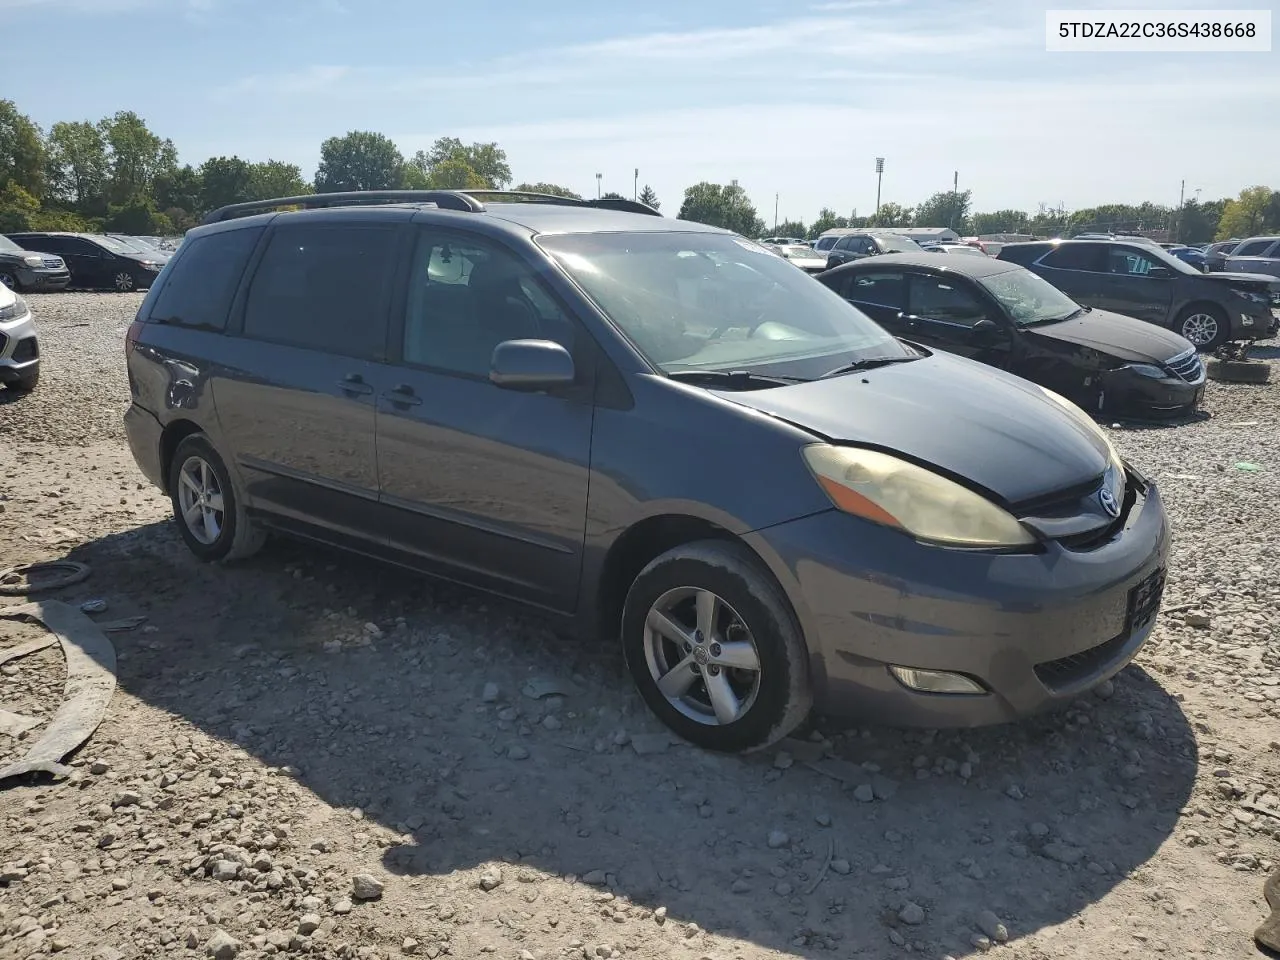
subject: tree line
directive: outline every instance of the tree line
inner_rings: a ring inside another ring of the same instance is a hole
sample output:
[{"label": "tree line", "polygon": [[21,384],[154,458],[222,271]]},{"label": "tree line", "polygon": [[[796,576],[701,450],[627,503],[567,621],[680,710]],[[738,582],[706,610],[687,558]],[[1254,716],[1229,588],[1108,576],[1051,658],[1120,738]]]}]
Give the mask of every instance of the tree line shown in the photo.
[{"label": "tree line", "polygon": [[[10,100],[0,99],[0,231],[38,230],[107,231],[143,235],[180,235],[213,209],[237,202],[338,191],[385,189],[509,189],[515,180],[505,151],[495,142],[467,144],[447,136],[406,158],[390,137],[371,131],[353,131],[323,141],[316,176],[308,183],[297,165],[273,159],[251,161],[235,156],[212,157],[197,166],[181,164],[173,142],[154,133],[137,113],[125,110],[97,121],[56,121],[46,133]],[[728,185],[700,182],[685,189],[678,216],[759,237],[767,232],[812,239],[831,228],[950,227],[963,235],[1009,233],[1064,237],[1081,232],[1137,232],[1190,243],[1280,231],[1280,192],[1264,186],[1248,187],[1235,198],[1188,202],[1179,209],[1159,204],[1111,204],[1069,212],[1063,209],[971,211],[971,191],[940,191],[913,207],[886,201],[872,217],[843,216],[825,207],[811,224],[791,219],[769,226],[735,180]],[[559,184],[520,182],[514,189],[582,199],[578,193]],[[661,202],[648,184],[638,198],[656,209]]]}]

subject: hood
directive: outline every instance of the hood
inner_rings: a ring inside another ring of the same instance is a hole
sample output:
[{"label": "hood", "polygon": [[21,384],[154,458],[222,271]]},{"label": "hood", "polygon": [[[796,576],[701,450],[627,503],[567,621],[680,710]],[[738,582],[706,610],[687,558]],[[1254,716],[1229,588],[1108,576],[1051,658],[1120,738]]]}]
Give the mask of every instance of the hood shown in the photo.
[{"label": "hood", "polygon": [[1253,285],[1264,284],[1269,286],[1280,283],[1280,279],[1273,275],[1267,274],[1225,271],[1205,273],[1204,277],[1215,281],[1227,283],[1229,285],[1235,284],[1242,285]]},{"label": "hood", "polygon": [[16,302],[17,294],[12,290],[3,284],[0,284],[0,309],[11,306]]},{"label": "hood", "polygon": [[1106,469],[1108,456],[1104,443],[1033,384],[971,360],[940,352],[921,359],[813,382],[751,392],[717,392],[721,397],[776,416],[831,441],[872,447],[903,456],[985,490],[1010,506],[1096,481]]},{"label": "hood", "polygon": [[1024,335],[1045,338],[1091,348],[1099,352],[1126,362],[1164,363],[1174,357],[1193,349],[1193,345],[1180,335],[1161,327],[1120,314],[1094,309],[1070,320],[1026,328],[1022,331]]}]

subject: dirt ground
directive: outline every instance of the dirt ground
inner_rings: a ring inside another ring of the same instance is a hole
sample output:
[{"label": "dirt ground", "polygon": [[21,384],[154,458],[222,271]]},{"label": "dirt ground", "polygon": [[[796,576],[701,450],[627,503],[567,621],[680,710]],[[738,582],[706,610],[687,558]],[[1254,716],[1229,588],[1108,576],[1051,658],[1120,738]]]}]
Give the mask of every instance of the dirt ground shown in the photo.
[{"label": "dirt ground", "polygon": [[[968,956],[988,951],[1010,958],[1240,958],[1255,955],[1250,933],[1265,916],[1261,884],[1280,857],[1280,580],[1274,536],[1280,514],[1280,387],[1209,387],[1206,421],[1157,430],[1116,429],[1117,445],[1160,483],[1176,527],[1165,613],[1136,664],[1062,714],[1002,728],[953,732],[852,729],[821,720],[780,750],[745,758],[712,755],[673,741],[646,712],[611,644],[575,644],[517,607],[334,552],[278,540],[241,566],[204,566],[190,556],[169,520],[169,502],[137,473],[117,422],[129,396],[123,373],[123,330],[140,296],[68,294],[32,298],[45,340],[42,388],[29,398],[0,397],[0,566],[67,556],[93,566],[89,580],[41,597],[75,604],[104,599],[98,621],[145,616],[137,628],[115,633],[119,685],[102,726],[72,760],[71,780],[21,779],[0,784],[0,958],[264,957],[286,952],[325,957],[674,958]],[[46,720],[61,702],[62,658],[56,647],[0,666],[0,708]],[[0,620],[0,651],[40,634],[38,627]],[[22,755],[41,729],[20,739],[0,733],[0,766]]]}]

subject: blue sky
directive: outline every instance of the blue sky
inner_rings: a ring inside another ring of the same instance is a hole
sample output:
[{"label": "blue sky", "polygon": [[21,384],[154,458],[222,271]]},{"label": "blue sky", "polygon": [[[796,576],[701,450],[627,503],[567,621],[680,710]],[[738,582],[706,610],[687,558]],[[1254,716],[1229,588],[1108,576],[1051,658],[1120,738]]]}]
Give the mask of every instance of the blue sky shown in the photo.
[{"label": "blue sky", "polygon": [[[312,174],[323,138],[353,129],[375,129],[393,138],[407,156],[442,135],[501,143],[519,180],[556,182],[593,195],[598,170],[606,188],[630,195],[634,167],[674,213],[685,185],[738,178],[768,222],[778,193],[780,215],[811,219],[822,205],[869,214],[875,203],[874,157],[887,158],[882,198],[910,205],[951,185],[954,170],[980,210],[1150,200],[1177,203],[1180,179],[1207,200],[1258,182],[1280,187],[1280,54],[1046,54],[1044,9],[1102,7],[1097,2],[1046,3],[1023,0],[649,0],[643,2],[480,0],[457,4],[386,0],[0,0],[5,37],[58,57],[10,56],[0,68],[0,91],[45,127],[60,119],[95,119],[122,109],[135,109],[192,164],[216,154],[296,162]],[[1214,5],[1127,1],[1108,7],[1208,7]]]}]

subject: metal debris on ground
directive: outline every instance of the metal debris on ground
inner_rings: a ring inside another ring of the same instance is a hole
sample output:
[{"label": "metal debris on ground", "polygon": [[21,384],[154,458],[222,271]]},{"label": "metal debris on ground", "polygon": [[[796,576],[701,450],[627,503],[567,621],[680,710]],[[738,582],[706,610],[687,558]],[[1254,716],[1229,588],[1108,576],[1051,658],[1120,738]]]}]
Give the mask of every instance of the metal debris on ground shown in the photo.
[{"label": "metal debris on ground", "polygon": [[59,761],[89,738],[101,722],[116,687],[116,657],[114,647],[103,632],[85,615],[70,605],[54,601],[18,605],[0,609],[0,619],[33,619],[43,624],[56,637],[62,648],[66,662],[66,676],[63,703],[47,726],[44,734],[28,751],[24,758],[0,770],[0,781],[26,773],[45,772],[59,779],[69,776],[71,771]]}]

